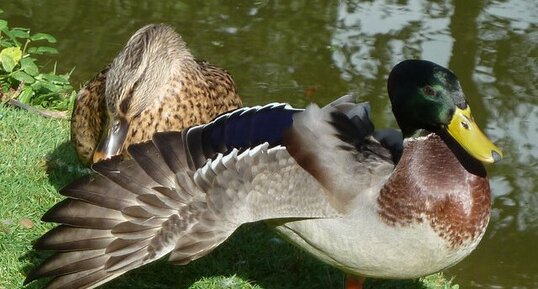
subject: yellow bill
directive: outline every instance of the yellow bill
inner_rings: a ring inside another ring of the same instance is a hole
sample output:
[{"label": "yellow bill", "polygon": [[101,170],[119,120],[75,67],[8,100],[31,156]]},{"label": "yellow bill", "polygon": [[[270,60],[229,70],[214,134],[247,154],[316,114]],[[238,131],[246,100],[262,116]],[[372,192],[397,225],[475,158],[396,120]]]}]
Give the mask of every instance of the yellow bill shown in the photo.
[{"label": "yellow bill", "polygon": [[450,135],[472,156],[478,160],[487,163],[492,163],[500,161],[502,158],[502,151],[494,145],[482,132],[474,121],[469,106],[467,108],[463,109],[456,108],[454,115],[447,129]]}]

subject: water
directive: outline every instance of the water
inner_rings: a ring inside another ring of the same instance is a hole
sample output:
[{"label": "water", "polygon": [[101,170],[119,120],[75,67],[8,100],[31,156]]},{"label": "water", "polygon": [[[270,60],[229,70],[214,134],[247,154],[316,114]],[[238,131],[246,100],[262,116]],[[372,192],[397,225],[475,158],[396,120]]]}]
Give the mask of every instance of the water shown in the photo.
[{"label": "water", "polygon": [[301,107],[310,102],[322,104],[350,91],[371,102],[376,124],[380,126],[396,126],[387,99],[385,84],[388,73],[393,65],[406,58],[424,58],[451,68],[459,77],[478,123],[503,149],[506,157],[500,164],[488,167],[494,198],[494,207],[489,228],[479,248],[469,257],[446,273],[464,288],[538,288],[538,174],[536,168],[538,164],[538,78],[538,5],[536,1],[520,0],[490,1],[431,1],[413,0],[355,2],[351,1],[204,1],[147,1],[3,0],[0,6],[11,26],[31,27],[35,32],[46,32],[57,36],[60,55],[55,59],[61,72],[76,67],[72,79],[76,88],[86,81],[109,62],[135,30],[147,23],[166,22],[177,28],[195,55],[226,68],[232,73],[246,104],[285,101]]}]

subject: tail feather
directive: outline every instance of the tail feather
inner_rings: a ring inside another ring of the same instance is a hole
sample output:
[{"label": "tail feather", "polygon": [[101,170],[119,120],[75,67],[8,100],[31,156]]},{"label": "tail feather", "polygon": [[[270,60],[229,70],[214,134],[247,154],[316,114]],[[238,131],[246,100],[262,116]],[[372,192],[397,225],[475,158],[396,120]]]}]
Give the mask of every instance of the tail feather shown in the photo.
[{"label": "tail feather", "polygon": [[206,162],[207,158],[214,157],[215,151],[211,150],[207,150],[207,146],[204,151],[203,140],[202,135],[204,126],[199,126],[189,129],[183,136],[184,148],[187,152],[187,162],[189,167],[195,169],[202,166]]},{"label": "tail feather", "polygon": [[[164,202],[171,208],[177,208],[184,204],[189,202],[190,198],[189,199],[185,199],[178,191],[171,188],[161,187],[154,187],[153,189],[158,192],[159,192],[159,198]],[[193,190],[191,189],[182,188],[181,192],[189,192]],[[190,194],[189,197],[193,197]],[[179,184],[179,179],[178,182]]]},{"label": "tail feather", "polygon": [[140,204],[141,203],[142,203],[144,208],[148,208],[156,211],[155,214],[158,215],[170,215],[174,213],[178,209],[173,207],[172,207],[168,204],[156,193],[152,194],[149,194],[141,195],[137,198]]},{"label": "tail feather", "polygon": [[143,248],[148,246],[152,238],[147,238],[145,239],[128,239],[130,240],[122,239],[117,239],[110,243],[106,248],[106,252],[109,256],[113,257],[117,257],[133,253],[138,251]]},{"label": "tail feather", "polygon": [[158,226],[168,218],[162,217],[156,216],[145,209],[138,206],[126,207],[122,212],[127,221],[134,224],[149,226]]},{"label": "tail feather", "polygon": [[84,272],[77,273],[59,276],[51,280],[47,285],[46,289],[63,289],[90,288],[94,288],[108,281],[117,277],[122,274],[110,274],[106,272],[100,267]]},{"label": "tail feather", "polygon": [[64,225],[61,225],[49,231],[34,244],[34,248],[40,250],[46,250],[44,249],[59,251],[73,251],[97,249],[102,249],[107,247],[114,239],[108,230],[97,230],[72,227]]},{"label": "tail feather", "polygon": [[[135,198],[137,195],[117,184],[111,182],[106,178],[100,175],[92,175],[90,176],[86,176],[68,185],[61,190],[61,194],[70,198],[84,201],[91,204],[98,204],[101,206],[114,210],[120,210],[123,208],[136,205]],[[104,186],[115,192],[112,194],[103,194],[100,192]]]},{"label": "tail feather", "polygon": [[187,155],[184,150],[182,142],[182,132],[163,132],[153,135],[153,142],[155,146],[159,151],[164,161],[171,170],[176,174],[183,171],[187,168],[194,170],[195,168],[189,166],[187,159]]},{"label": "tail feather", "polygon": [[159,227],[156,227],[140,225],[129,222],[124,222],[119,224],[112,229],[111,233],[116,237],[123,240],[136,240],[149,238],[154,236],[159,229]]},{"label": "tail feather", "polygon": [[66,199],[53,206],[41,219],[46,222],[54,222],[68,225],[76,227],[89,228],[102,230],[111,229],[115,226],[121,223],[122,215],[121,217],[121,212],[112,210],[85,202],[73,199]]},{"label": "tail feather", "polygon": [[174,174],[167,165],[163,166],[164,161],[161,156],[159,150],[155,146],[151,145],[133,145],[128,148],[129,153],[140,167],[141,170],[150,177],[157,183],[162,186],[168,187],[172,187],[175,185],[175,181]]},{"label": "tail feather", "polygon": [[176,243],[176,247],[169,257],[169,261],[174,264],[179,265],[186,265],[192,261],[204,256],[210,252],[219,245],[223,242],[230,236],[233,231],[227,232],[218,233],[212,232],[205,236],[198,235],[196,236],[187,236],[181,239]]},{"label": "tail feather", "polygon": [[37,270],[28,275],[27,279],[34,279],[53,276],[58,276],[71,274],[102,267],[106,260],[105,249],[99,249],[95,250],[75,251],[56,253],[44,261]]},{"label": "tail feather", "polygon": [[144,264],[143,261],[147,253],[144,247],[138,250],[125,255],[119,256],[107,256],[105,263],[105,268],[107,272],[115,272],[119,271],[122,272],[126,272],[130,270],[138,267]]},{"label": "tail feather", "polygon": [[[93,170],[107,179],[107,183],[100,187],[100,191],[102,191],[103,187],[113,189],[109,187],[110,182],[115,183],[111,185],[115,188],[118,185],[136,195],[149,194],[153,192],[151,188],[160,185],[156,182],[135,162],[131,160],[127,161],[121,161],[120,158],[114,158],[109,161],[105,161],[97,163],[92,166]],[[111,189],[110,193],[104,195],[116,194]]]}]

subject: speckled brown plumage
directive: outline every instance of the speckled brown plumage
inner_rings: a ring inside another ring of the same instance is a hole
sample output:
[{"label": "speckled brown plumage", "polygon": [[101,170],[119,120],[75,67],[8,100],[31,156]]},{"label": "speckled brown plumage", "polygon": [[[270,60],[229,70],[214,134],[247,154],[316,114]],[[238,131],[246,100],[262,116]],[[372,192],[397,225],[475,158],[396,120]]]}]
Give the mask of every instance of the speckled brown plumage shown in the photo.
[{"label": "speckled brown plumage", "polygon": [[205,123],[222,113],[240,107],[241,102],[236,90],[231,76],[222,69],[203,61],[196,61],[197,67],[190,67],[185,70],[184,76],[179,76],[171,80],[171,84],[167,88],[166,97],[160,102],[156,102],[131,119],[131,128],[125,142],[124,148],[133,143],[149,140],[155,132],[164,131],[177,131],[195,125]]},{"label": "speckled brown plumage", "polygon": [[102,71],[79,92],[71,121],[71,138],[81,161],[89,164],[97,146],[105,131],[106,122],[123,117],[127,121],[129,127],[122,146],[122,155],[127,156],[125,148],[134,143],[149,140],[156,131],[177,131],[195,125],[207,122],[222,113],[240,107],[242,104],[233,80],[225,70],[204,61],[194,59],[177,33],[171,28],[165,25],[149,25],[136,32],[112,64]]},{"label": "speckled brown plumage", "polygon": [[379,214],[386,223],[396,226],[406,226],[416,223],[428,222],[441,238],[445,239],[453,248],[480,237],[484,232],[489,220],[491,201],[489,183],[482,164],[466,155],[461,149],[455,148],[451,150],[443,140],[437,134],[432,134],[424,138],[417,140],[411,140],[406,143],[401,160],[387,183],[382,189],[378,198]]},{"label": "speckled brown plumage", "polygon": [[85,163],[89,162],[102,134],[103,126],[106,121],[106,107],[104,95],[106,76],[109,66],[101,71],[91,80],[78,93],[71,119],[71,141],[77,152],[80,160]]}]

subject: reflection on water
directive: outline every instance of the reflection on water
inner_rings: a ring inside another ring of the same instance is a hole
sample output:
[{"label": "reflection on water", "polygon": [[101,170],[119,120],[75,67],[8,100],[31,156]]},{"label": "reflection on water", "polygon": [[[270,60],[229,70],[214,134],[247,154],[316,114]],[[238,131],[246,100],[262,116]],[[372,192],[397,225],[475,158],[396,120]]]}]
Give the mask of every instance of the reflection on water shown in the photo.
[{"label": "reflection on water", "polygon": [[538,164],[538,87],[538,5],[536,1],[521,0],[443,1],[410,0],[357,2],[353,1],[236,1],[135,1],[111,0],[91,3],[83,0],[3,0],[0,6],[11,24],[53,34],[58,37],[59,66],[68,71],[73,65],[77,67],[73,76],[76,86],[88,79],[108,62],[137,28],[149,22],[166,22],[176,27],[195,54],[226,68],[232,73],[247,104],[256,104],[271,101],[288,101],[295,105],[303,105],[311,101],[323,104],[344,93],[352,92],[371,103],[378,126],[396,126],[388,103],[385,83],[388,73],[393,65],[406,58],[429,59],[454,70],[459,77],[480,126],[503,147],[506,158],[500,164],[488,167],[494,196],[494,207],[489,228],[478,250],[457,266],[448,270],[464,288],[538,288],[538,174],[536,168]]},{"label": "reflection on water", "polygon": [[386,53],[393,56],[384,60],[390,61],[388,69],[405,56],[426,59],[435,59],[438,64],[448,66],[453,41],[447,28],[452,8],[448,3],[431,3],[427,1],[416,0],[403,4],[388,4],[381,1],[368,3],[341,2],[337,8],[336,29],[332,36],[332,44],[338,47],[344,47],[345,51],[337,51],[334,56],[335,63],[343,70],[342,78],[349,80],[358,74],[367,79],[378,79],[377,70],[381,54]]}]

